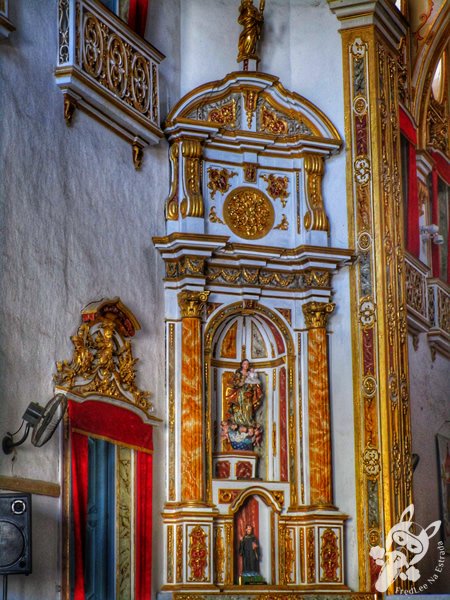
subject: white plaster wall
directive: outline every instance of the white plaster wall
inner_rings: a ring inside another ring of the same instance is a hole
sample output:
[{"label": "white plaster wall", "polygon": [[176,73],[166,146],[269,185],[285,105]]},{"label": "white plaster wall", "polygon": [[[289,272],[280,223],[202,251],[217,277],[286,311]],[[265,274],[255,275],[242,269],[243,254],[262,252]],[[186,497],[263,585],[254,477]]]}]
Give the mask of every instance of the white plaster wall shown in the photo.
[{"label": "white plaster wall", "polygon": [[[412,452],[418,454],[420,459],[413,476],[413,495],[415,510],[413,520],[425,528],[434,521],[441,519],[439,492],[439,478],[436,439],[436,434],[439,433],[450,438],[450,361],[438,353],[433,363],[425,334],[420,334],[417,352],[413,347],[411,337],[409,337],[409,363],[412,437]],[[435,537],[431,538],[429,551],[418,565],[421,575],[418,585],[424,583],[432,574],[438,563],[439,553],[437,547],[441,531]],[[449,592],[450,588],[450,556],[447,555],[443,572],[439,574],[438,580],[431,585],[427,593]]]},{"label": "white plaster wall", "polygon": [[[71,336],[79,324],[81,308],[91,300],[119,295],[140,320],[143,327],[134,340],[135,355],[141,359],[138,365],[138,385],[152,392],[157,415],[162,416],[164,381],[163,264],[151,242],[151,236],[164,234],[163,206],[169,179],[166,141],[146,151],[142,171],[135,172],[130,146],[82,112],[75,112],[73,127],[67,129],[63,117],[63,98],[54,80],[57,23],[55,2],[51,0],[17,0],[10,4],[10,17],[17,29],[9,39],[0,43],[0,104],[2,113],[0,134],[1,260],[0,341],[0,434],[17,429],[29,401],[44,403],[52,396],[52,377],[55,361],[72,356]],[[34,571],[31,577],[10,576],[9,600],[36,600],[58,598],[60,512],[57,500],[35,496],[33,522]],[[59,482],[60,447],[57,435],[45,447],[36,450],[28,441],[11,458],[0,453],[0,474]],[[164,2],[164,11],[157,12],[158,1],[154,0],[152,10],[159,15],[158,28],[162,52],[179,46],[178,27],[173,16],[178,14],[178,2]],[[159,517],[164,466],[161,430],[155,438],[155,539],[160,539]],[[175,56],[161,77],[163,86],[172,86],[176,95],[178,74]],[[155,550],[154,587],[160,587],[160,552]]]}]

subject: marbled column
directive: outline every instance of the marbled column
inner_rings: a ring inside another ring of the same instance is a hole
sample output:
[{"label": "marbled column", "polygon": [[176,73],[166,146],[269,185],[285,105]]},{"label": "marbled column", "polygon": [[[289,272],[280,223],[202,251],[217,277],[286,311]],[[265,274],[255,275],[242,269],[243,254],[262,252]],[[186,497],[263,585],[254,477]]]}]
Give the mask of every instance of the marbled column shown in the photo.
[{"label": "marbled column", "polygon": [[331,303],[310,302],[302,306],[308,331],[308,407],[309,441],[310,498],[310,505],[333,505],[332,485],[329,390],[328,373],[328,359],[326,326],[328,317],[334,310],[335,305]]},{"label": "marbled column", "polygon": [[182,330],[181,415],[181,444],[182,448],[181,463],[181,498],[183,502],[204,502],[204,458],[202,358],[201,313],[210,292],[183,291],[178,294],[178,300],[181,312],[182,322]]}]

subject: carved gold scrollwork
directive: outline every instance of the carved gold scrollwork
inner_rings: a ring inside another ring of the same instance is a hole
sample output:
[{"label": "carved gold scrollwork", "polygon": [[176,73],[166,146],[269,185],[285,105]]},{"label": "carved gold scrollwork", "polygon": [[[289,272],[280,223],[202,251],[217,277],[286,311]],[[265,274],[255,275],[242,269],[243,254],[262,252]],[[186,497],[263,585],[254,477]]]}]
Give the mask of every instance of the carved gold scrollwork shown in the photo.
[{"label": "carved gold scrollwork", "polygon": [[107,79],[110,90],[122,98],[126,92],[128,77],[128,63],[126,50],[123,42],[117,35],[112,34],[108,41],[107,58]]},{"label": "carved gold scrollwork", "polygon": [[328,322],[328,318],[333,312],[335,308],[335,303],[326,303],[311,301],[302,306],[305,319],[306,326],[308,329],[315,328],[325,328]]},{"label": "carved gold scrollwork", "polygon": [[265,236],[273,226],[274,220],[274,210],[272,205],[268,198],[258,189],[247,187],[242,187],[234,190],[228,195],[224,203],[223,213],[225,222],[232,231],[241,238],[248,239],[259,239]]},{"label": "carved gold scrollwork", "polygon": [[273,200],[280,199],[283,209],[286,205],[288,196],[289,198],[288,186],[289,180],[287,176],[277,176],[273,173],[268,175],[263,174],[261,177],[268,185],[266,190],[268,194]]},{"label": "carved gold scrollwork", "polygon": [[287,121],[279,117],[275,111],[271,111],[264,106],[262,106],[260,112],[260,126],[262,131],[268,132],[274,134],[284,134],[284,135],[288,133],[288,125]]},{"label": "carved gold scrollwork", "polygon": [[233,127],[236,125],[236,101],[233,99],[230,103],[224,104],[222,106],[214,108],[209,112],[207,120],[210,122],[214,122],[225,125],[229,125]]},{"label": "carved gold scrollwork", "polygon": [[182,318],[192,317],[200,319],[202,311],[206,304],[210,291],[199,291],[201,292],[186,290],[178,293],[178,301]]},{"label": "carved gold scrollwork", "polygon": [[329,223],[325,211],[321,188],[324,169],[323,159],[320,155],[305,155],[304,163],[306,192],[306,198],[308,209],[304,218],[304,225],[307,230],[312,230],[329,231]]},{"label": "carved gold scrollwork", "polygon": [[340,566],[340,555],[337,534],[330,528],[326,528],[321,537],[321,548],[320,553],[322,573],[321,578],[322,581],[330,582],[334,582],[338,581],[338,570]]},{"label": "carved gold scrollwork", "polygon": [[138,359],[133,357],[131,342],[125,338],[135,333],[131,323],[132,319],[137,322],[130,311],[117,299],[106,300],[93,304],[92,313],[89,313],[89,321],[81,324],[76,335],[71,338],[74,348],[72,359],[56,362],[57,371],[54,377],[55,384],[60,388],[81,396],[100,395],[116,399],[126,403],[136,405],[148,415],[154,410],[149,399],[150,393],[139,389],[135,383],[136,373],[135,365]]},{"label": "carved gold scrollwork", "polygon": [[133,98],[133,104],[140,112],[145,113],[148,111],[150,102],[150,94],[149,85],[150,77],[148,63],[141,55],[134,55],[131,66],[132,72],[131,87]]},{"label": "carved gold scrollwork", "polygon": [[208,557],[207,534],[200,525],[196,525],[189,533],[189,547],[188,551],[190,574],[189,581],[201,582],[207,580],[206,569],[208,565]]},{"label": "carved gold scrollwork", "polygon": [[296,557],[294,535],[294,530],[291,528],[286,528],[285,539],[285,583],[289,584],[295,582],[295,563]]},{"label": "carved gold scrollwork", "polygon": [[102,72],[103,60],[103,37],[99,22],[91,13],[86,13],[84,22],[83,35],[84,39],[83,52],[83,65],[87,72],[95,78],[99,77],[100,73]]},{"label": "carved gold scrollwork", "polygon": [[158,91],[157,66],[136,48],[112,29],[107,22],[102,21],[81,3],[76,3],[76,12],[82,12],[80,18],[83,24],[81,30],[76,32],[76,59],[83,71],[93,78],[95,82],[107,90],[123,102],[158,126]]},{"label": "carved gold scrollwork", "polygon": [[249,129],[251,128],[253,117],[253,115],[256,110],[257,105],[258,93],[256,90],[246,89],[244,99],[244,104],[247,117],[247,124]]},{"label": "carved gold scrollwork", "polygon": [[166,202],[166,220],[177,220],[179,211],[178,208],[178,190],[179,168],[179,147],[177,143],[175,143],[171,146],[170,151],[171,177],[171,186],[168,198]]},{"label": "carved gold scrollwork", "polygon": [[228,191],[231,185],[229,181],[233,177],[237,176],[237,172],[229,171],[225,168],[217,168],[209,167],[208,170],[209,180],[207,188],[211,190],[211,199],[213,199],[218,190],[222,195]]},{"label": "carved gold scrollwork", "polygon": [[280,223],[272,228],[275,230],[280,230],[285,231],[289,229],[289,223],[287,219],[286,214],[282,214],[282,217]]},{"label": "carved gold scrollwork", "polygon": [[184,185],[186,197],[181,201],[181,213],[183,217],[204,217],[204,206],[201,191],[201,172],[202,148],[201,141],[194,139],[182,139],[182,154],[184,162]]}]

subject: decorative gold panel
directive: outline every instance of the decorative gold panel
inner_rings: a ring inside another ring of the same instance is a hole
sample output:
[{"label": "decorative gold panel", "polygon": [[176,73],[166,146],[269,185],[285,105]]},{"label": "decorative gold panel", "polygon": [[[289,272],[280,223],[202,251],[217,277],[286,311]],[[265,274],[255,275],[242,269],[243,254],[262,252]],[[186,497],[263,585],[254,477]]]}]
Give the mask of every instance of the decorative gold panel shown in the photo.
[{"label": "decorative gold panel", "polygon": [[224,219],[231,231],[242,238],[251,240],[263,238],[272,229],[274,222],[274,210],[272,204],[265,194],[258,189],[247,187],[241,187],[232,191],[227,197],[224,203],[223,211]]}]

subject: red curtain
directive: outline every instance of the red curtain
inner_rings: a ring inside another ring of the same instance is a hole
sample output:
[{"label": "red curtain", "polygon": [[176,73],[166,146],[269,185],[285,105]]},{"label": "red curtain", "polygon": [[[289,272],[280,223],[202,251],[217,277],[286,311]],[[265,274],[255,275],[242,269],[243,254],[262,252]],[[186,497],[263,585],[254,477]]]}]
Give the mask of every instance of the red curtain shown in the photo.
[{"label": "red curtain", "polygon": [[151,600],[151,575],[152,553],[152,455],[138,451],[137,458],[137,464],[136,513],[136,542],[135,589],[135,596],[136,600]]},{"label": "red curtain", "polygon": [[148,7],[149,0],[130,0],[129,12],[128,17],[128,25],[142,37],[146,36],[145,35],[146,23],[147,19]]},{"label": "red curtain", "polygon": [[74,535],[75,574],[74,600],[85,600],[84,569],[85,562],[84,557],[87,509],[88,481],[88,438],[84,435],[73,432],[71,434],[72,445],[71,449],[72,483],[72,507]]},{"label": "red curtain", "polygon": [[136,600],[151,600],[152,521],[152,426],[143,423],[138,415],[131,411],[105,402],[95,401],[75,402],[70,400],[68,409],[71,431],[72,473],[72,495],[75,563],[75,587],[74,600],[85,600],[84,557],[87,505],[88,497],[88,435],[98,436],[108,441],[133,447],[137,449],[136,472],[136,547],[135,596]]},{"label": "red curtain", "polygon": [[406,247],[408,251],[418,258],[420,254],[420,243],[419,220],[420,216],[418,194],[417,175],[416,152],[415,146],[410,141],[409,146],[409,162],[408,185],[408,218]]}]

